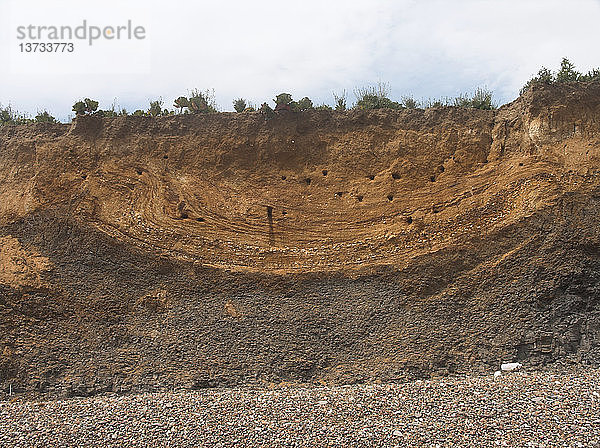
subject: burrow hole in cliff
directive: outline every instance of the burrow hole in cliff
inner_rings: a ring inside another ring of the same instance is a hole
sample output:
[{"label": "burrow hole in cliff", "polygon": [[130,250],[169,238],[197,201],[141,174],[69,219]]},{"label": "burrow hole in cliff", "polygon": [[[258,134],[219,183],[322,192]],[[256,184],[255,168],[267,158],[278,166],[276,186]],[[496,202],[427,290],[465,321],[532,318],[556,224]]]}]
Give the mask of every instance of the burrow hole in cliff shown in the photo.
[{"label": "burrow hole in cliff", "polygon": [[395,172],[393,173],[392,174],[392,178],[396,180],[400,179],[400,174],[396,172]]},{"label": "burrow hole in cliff", "polygon": [[441,174],[442,173],[445,171],[445,167],[442,165],[441,164],[438,168],[438,170]]},{"label": "burrow hole in cliff", "polygon": [[431,183],[432,182],[435,182],[436,180],[435,176],[433,174],[430,178]]},{"label": "burrow hole in cliff", "polygon": [[283,175],[281,176],[281,180],[286,180],[287,178],[287,176]]},{"label": "burrow hole in cliff", "polygon": [[521,161],[519,164],[520,167],[524,165]]},{"label": "burrow hole in cliff", "polygon": [[205,222],[205,219],[202,217],[197,217],[196,220],[198,222]]},{"label": "burrow hole in cliff", "polygon": [[372,181],[374,180],[375,176],[373,175],[368,175],[367,178]]},{"label": "burrow hole in cliff", "polygon": [[305,178],[305,183],[308,185],[312,184],[311,183],[311,178]]},{"label": "burrow hole in cliff", "polygon": [[137,173],[138,175],[142,175],[143,174],[143,170],[139,169],[137,169]]},{"label": "burrow hole in cliff", "polygon": [[409,216],[405,218],[407,224],[412,224],[413,220],[411,216]]},{"label": "burrow hole in cliff", "polygon": [[362,202],[364,198],[363,195],[357,195],[356,199],[357,199],[358,202]]},{"label": "burrow hole in cliff", "polygon": [[328,174],[328,170],[324,170],[326,169],[322,170],[322,174],[323,176],[327,176]]},{"label": "burrow hole in cliff", "polygon": [[287,215],[287,211],[286,210],[282,210],[282,214],[283,216]]},{"label": "burrow hole in cliff", "polygon": [[393,201],[394,197],[392,194],[388,194],[387,197],[388,201],[391,201],[389,202]]},{"label": "burrow hole in cliff", "polygon": [[189,214],[186,212],[181,212],[180,214],[180,218],[183,219],[187,219],[189,218]]},{"label": "burrow hole in cliff", "polygon": [[82,174],[81,177],[84,181],[85,180],[87,179],[87,174]]},{"label": "burrow hole in cliff", "polygon": [[163,158],[163,159],[167,159],[170,157],[168,155],[164,155]]},{"label": "burrow hole in cliff", "polygon": [[336,192],[335,195],[336,197],[341,198],[343,196],[343,192]]}]

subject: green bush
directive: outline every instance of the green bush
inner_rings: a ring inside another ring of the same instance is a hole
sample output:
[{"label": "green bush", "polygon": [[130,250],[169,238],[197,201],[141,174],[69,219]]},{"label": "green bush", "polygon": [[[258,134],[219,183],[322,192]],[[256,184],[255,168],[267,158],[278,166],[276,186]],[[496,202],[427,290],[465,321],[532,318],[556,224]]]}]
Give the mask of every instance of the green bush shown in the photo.
[{"label": "green bush", "polygon": [[420,103],[411,96],[406,96],[402,97],[402,106],[407,109],[416,109],[420,107]]},{"label": "green bush", "polygon": [[493,101],[493,93],[489,89],[478,87],[475,92],[471,99],[470,107],[477,109],[488,110],[492,110],[497,108],[497,105]]},{"label": "green bush", "polygon": [[265,120],[269,120],[275,116],[275,112],[266,102],[261,105],[261,106],[259,110],[262,115],[264,116]]},{"label": "green bush", "polygon": [[115,108],[112,108],[110,109],[98,111],[101,112],[102,116],[107,117],[114,118],[120,115],[113,109]]},{"label": "green bush", "polygon": [[334,92],[333,94],[335,106],[335,110],[338,111],[343,111],[347,110],[347,99],[346,90],[343,90],[341,94],[339,95],[338,95]]},{"label": "green bush", "polygon": [[576,70],[575,65],[566,57],[561,60],[560,70],[555,73],[544,67],[539,70],[537,76],[532,77],[520,90],[520,94],[522,94],[530,88],[531,86],[544,84],[549,85],[556,83],[573,82],[587,82],[600,80],[600,68],[593,69],[587,73],[583,74]]},{"label": "green bush", "polygon": [[366,110],[387,108],[392,109],[401,109],[404,107],[399,103],[389,99],[389,89],[387,85],[380,82],[378,85],[355,89],[355,94],[357,101],[354,108]]},{"label": "green bush", "polygon": [[312,101],[307,97],[303,98],[297,102],[297,107],[299,111],[305,111],[314,109]]},{"label": "green bush", "polygon": [[6,107],[0,107],[0,125],[14,125],[31,123],[33,121],[24,114],[20,113],[13,109],[10,105]]},{"label": "green bush", "polygon": [[333,111],[334,109],[330,106],[326,104],[321,104],[314,109],[317,110],[322,110]]},{"label": "green bush", "polygon": [[447,97],[443,97],[441,98],[430,99],[423,105],[427,108],[435,108],[449,106],[453,104],[453,100]]},{"label": "green bush", "polygon": [[561,68],[557,73],[555,78],[556,82],[569,82],[578,81],[582,75],[582,74],[576,71],[574,64],[570,62],[567,58],[563,58],[561,62]]},{"label": "green bush", "polygon": [[55,123],[58,121],[46,111],[42,111],[44,112],[38,112],[38,113],[35,118],[35,122],[46,123]]},{"label": "green bush", "polygon": [[549,69],[542,67],[538,72],[537,76],[533,77],[522,87],[520,91],[520,95],[521,95],[532,86],[535,85],[545,84],[549,85],[555,82],[555,78],[553,73]]},{"label": "green bush", "polygon": [[485,88],[479,87],[472,96],[464,94],[460,95],[454,99],[453,104],[455,107],[472,108],[486,110],[492,110],[497,108],[496,104],[492,101],[493,93],[489,90]]},{"label": "green bush", "polygon": [[284,111],[291,111],[295,112],[299,111],[298,103],[293,100],[291,94],[287,93],[282,93],[277,95],[273,101],[275,102],[276,106],[274,110],[275,112]]},{"label": "green bush", "polygon": [[174,107],[180,109],[179,113],[182,113],[183,109],[189,107],[189,101],[187,97],[181,96],[174,100],[173,108]]},{"label": "green bush", "polygon": [[595,68],[597,69],[593,69],[586,74],[585,75],[581,75],[579,80],[583,82],[596,81],[600,80],[600,68]]},{"label": "green bush", "polygon": [[277,95],[275,99],[273,101],[275,102],[276,106],[289,106],[293,103],[292,95],[288,93],[282,93]]},{"label": "green bush", "polygon": [[216,102],[214,96],[214,91],[208,90],[202,92],[197,89],[191,91],[190,99],[189,97],[188,101],[189,105],[187,106],[189,111],[195,114],[210,113],[214,113],[218,111],[216,106]]},{"label": "green bush", "polygon": [[[162,110],[163,103],[162,99],[159,99],[154,101],[150,101],[150,106],[148,110],[148,114],[151,116],[156,117],[162,115],[163,115],[163,108]],[[166,110],[165,109],[166,114],[164,115],[168,115],[168,111]]]},{"label": "green bush", "polygon": [[247,106],[246,100],[242,98],[239,98],[235,100],[234,99],[233,104],[234,110],[239,113],[243,112],[246,110]]},{"label": "green bush", "polygon": [[76,114],[77,116],[86,115],[90,115],[95,112],[98,108],[98,102],[90,99],[86,98],[82,101],[78,101],[74,104],[72,109]]},{"label": "green bush", "polygon": [[12,112],[9,105],[7,108],[0,108],[0,124],[9,124],[13,122],[13,119]]}]

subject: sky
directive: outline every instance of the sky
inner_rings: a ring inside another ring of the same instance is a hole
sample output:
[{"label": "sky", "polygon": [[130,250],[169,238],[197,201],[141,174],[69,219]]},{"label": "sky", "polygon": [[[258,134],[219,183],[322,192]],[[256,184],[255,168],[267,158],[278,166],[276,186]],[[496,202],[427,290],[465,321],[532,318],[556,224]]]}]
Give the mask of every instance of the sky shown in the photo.
[{"label": "sky", "polygon": [[[457,96],[483,85],[492,90],[498,105],[515,100],[522,85],[543,66],[556,70],[562,57],[568,57],[581,72],[600,66],[600,55],[596,48],[600,38],[600,0],[457,0],[453,1],[423,0],[344,0],[262,1],[234,0],[210,1],[107,0],[0,0],[0,103],[33,115],[43,109],[64,121],[69,118],[74,101],[86,97],[99,100],[101,109],[115,104],[130,111],[148,108],[149,101],[162,98],[168,108],[175,98],[195,89],[213,89],[220,110],[231,111],[233,99],[242,97],[257,105],[273,99],[277,93],[290,92],[296,100],[307,95],[316,104],[333,104],[333,93],[347,92],[349,103],[354,102],[354,89],[382,82],[389,85],[391,98],[397,100],[406,95],[419,99]],[[114,37],[89,40],[90,28],[86,28],[86,39],[68,39],[49,35],[20,37],[19,26],[78,27],[84,22]],[[40,43],[73,43],[73,51],[27,52],[21,45]],[[126,32],[116,40],[113,31],[127,25],[144,28],[143,38],[128,39]]]}]

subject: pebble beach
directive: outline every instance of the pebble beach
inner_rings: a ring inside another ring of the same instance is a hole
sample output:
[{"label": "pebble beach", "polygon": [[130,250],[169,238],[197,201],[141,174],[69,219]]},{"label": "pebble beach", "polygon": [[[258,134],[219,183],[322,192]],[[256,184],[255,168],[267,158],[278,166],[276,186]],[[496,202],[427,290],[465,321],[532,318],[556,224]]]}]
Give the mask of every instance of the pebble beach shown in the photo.
[{"label": "pebble beach", "polygon": [[0,402],[0,447],[7,447],[276,447],[503,447],[600,447],[600,369],[582,368],[570,373],[516,371],[497,375],[450,377],[397,384],[356,385],[336,387],[312,387],[284,386],[260,389],[212,389],[122,396],[112,395],[49,401],[33,401],[12,397]]}]

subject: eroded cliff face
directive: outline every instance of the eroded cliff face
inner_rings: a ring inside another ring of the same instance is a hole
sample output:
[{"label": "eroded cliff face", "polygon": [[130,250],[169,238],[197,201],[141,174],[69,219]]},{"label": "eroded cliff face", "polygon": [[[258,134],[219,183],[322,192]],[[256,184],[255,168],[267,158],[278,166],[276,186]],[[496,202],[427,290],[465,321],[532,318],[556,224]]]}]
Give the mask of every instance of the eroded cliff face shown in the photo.
[{"label": "eroded cliff face", "polygon": [[599,363],[600,234],[598,229],[600,197],[600,84],[537,87],[497,112],[444,108],[423,111],[317,112],[282,115],[266,122],[259,113],[153,118],[79,119],[72,125],[40,125],[0,129],[0,384],[22,390],[76,394],[286,381],[345,382],[374,379],[391,380],[442,373],[490,369],[502,360],[521,360],[535,367],[557,359]]}]

